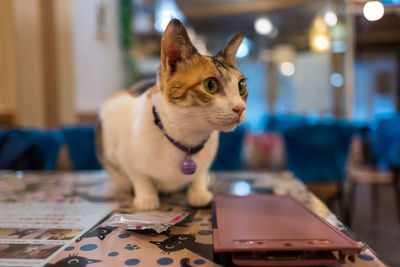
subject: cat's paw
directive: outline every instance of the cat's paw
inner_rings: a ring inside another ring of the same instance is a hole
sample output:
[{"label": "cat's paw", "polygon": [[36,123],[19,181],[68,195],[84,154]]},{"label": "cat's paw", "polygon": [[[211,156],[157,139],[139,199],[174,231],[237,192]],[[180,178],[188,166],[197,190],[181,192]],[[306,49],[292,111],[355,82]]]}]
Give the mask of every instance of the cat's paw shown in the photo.
[{"label": "cat's paw", "polygon": [[207,190],[189,190],[187,195],[189,204],[194,207],[203,207],[209,205],[212,199],[212,193]]},{"label": "cat's paw", "polygon": [[159,208],[160,204],[158,196],[154,195],[156,196],[147,196],[135,197],[133,202],[135,209],[142,211],[148,211],[155,210]]}]

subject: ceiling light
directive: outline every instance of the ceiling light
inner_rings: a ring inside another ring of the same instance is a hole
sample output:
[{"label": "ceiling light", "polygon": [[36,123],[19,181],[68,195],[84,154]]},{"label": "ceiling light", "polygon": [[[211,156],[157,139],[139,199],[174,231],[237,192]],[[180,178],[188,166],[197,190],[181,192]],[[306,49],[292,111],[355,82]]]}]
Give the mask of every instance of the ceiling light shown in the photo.
[{"label": "ceiling light", "polygon": [[273,26],[272,22],[268,19],[264,17],[262,18],[258,18],[254,23],[254,27],[256,32],[261,35],[268,35],[272,32],[274,27]]},{"label": "ceiling light", "polygon": [[286,76],[292,76],[295,72],[295,67],[293,63],[289,62],[283,62],[280,66],[280,70],[283,75]]},{"label": "ceiling light", "polygon": [[363,13],[365,18],[370,21],[374,21],[378,20],[382,18],[384,14],[384,7],[382,3],[378,1],[370,1],[366,3],[363,8]]},{"label": "ceiling light", "polygon": [[337,19],[338,21],[336,13],[332,11],[327,11],[329,12],[326,12],[324,16],[324,20],[327,25],[331,27],[335,26],[337,23]]},{"label": "ceiling light", "polygon": [[328,38],[324,35],[316,35],[313,40],[313,45],[317,51],[324,51],[328,49],[330,43],[329,42]]}]

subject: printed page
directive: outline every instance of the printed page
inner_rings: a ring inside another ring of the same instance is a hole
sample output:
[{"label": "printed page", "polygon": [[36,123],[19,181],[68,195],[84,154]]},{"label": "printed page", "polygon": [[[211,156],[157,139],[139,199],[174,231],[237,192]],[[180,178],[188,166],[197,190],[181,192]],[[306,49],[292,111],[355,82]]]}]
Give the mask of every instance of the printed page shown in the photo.
[{"label": "printed page", "polygon": [[114,207],[109,204],[87,203],[0,203],[0,266],[43,266],[75,240],[101,221],[113,211]]}]

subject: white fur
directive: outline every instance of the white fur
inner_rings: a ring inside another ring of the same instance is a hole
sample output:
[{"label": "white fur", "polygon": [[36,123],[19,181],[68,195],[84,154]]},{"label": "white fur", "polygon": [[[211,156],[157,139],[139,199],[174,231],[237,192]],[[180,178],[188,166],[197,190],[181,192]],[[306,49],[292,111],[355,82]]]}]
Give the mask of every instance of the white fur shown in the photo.
[{"label": "white fur", "polygon": [[[244,111],[240,118],[232,111],[232,107],[245,104],[238,94],[237,80],[233,78],[223,85],[225,97],[220,97],[209,108],[197,107],[181,108],[168,103],[160,91],[150,96],[148,91],[140,96],[135,97],[127,93],[114,96],[104,103],[100,111],[100,117],[102,124],[103,147],[105,152],[105,159],[104,166],[120,188],[131,191],[133,185],[135,194],[134,205],[138,210],[153,210],[159,207],[158,191],[171,192],[181,189],[189,185],[187,194],[189,203],[194,206],[205,206],[211,201],[212,195],[207,189],[208,171],[217,151],[219,130],[229,131],[234,129],[238,123],[243,122],[245,116]],[[183,175],[180,170],[180,163],[185,157],[185,153],[177,148],[165,137],[160,129],[155,125],[152,110],[153,105],[155,105],[167,133],[176,140],[188,146],[196,146],[209,137],[203,149],[191,157],[197,163],[197,171],[192,175]]]}]

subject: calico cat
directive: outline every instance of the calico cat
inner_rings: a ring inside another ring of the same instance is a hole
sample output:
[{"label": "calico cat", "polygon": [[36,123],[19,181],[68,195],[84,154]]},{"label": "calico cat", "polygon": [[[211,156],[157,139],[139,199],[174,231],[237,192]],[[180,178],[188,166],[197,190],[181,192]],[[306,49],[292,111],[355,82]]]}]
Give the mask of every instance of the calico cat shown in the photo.
[{"label": "calico cat", "polygon": [[213,57],[200,55],[191,42],[184,26],[179,20],[174,19],[168,25],[163,35],[161,43],[161,64],[157,77],[157,82],[140,95],[126,90],[116,93],[102,105],[100,112],[99,143],[103,165],[120,189],[127,191],[134,189],[134,207],[139,210],[154,210],[160,206],[158,192],[173,192],[188,186],[187,195],[189,204],[195,207],[207,206],[210,202],[213,195],[207,190],[208,171],[217,150],[219,131],[232,131],[236,126],[244,121],[246,102],[248,91],[243,74],[236,69],[235,54],[244,37],[242,33],[236,34],[228,43],[223,50]]},{"label": "calico cat", "polygon": [[189,234],[181,234],[179,235],[169,235],[169,237],[163,241],[150,241],[150,243],[157,245],[162,251],[162,253],[166,253],[168,254],[172,252],[179,251],[185,249],[187,249],[196,254],[213,262],[213,251],[212,244],[205,244],[199,243],[194,240],[196,240],[195,235]]}]

